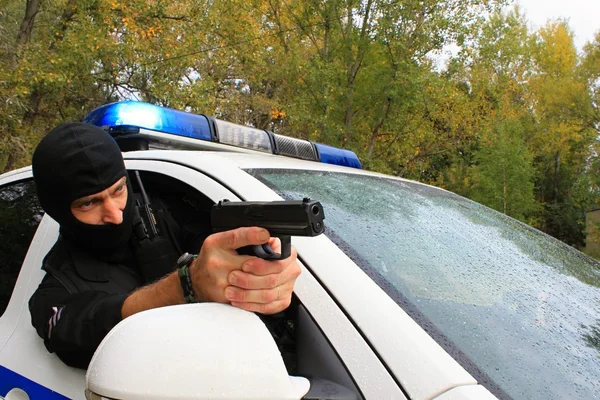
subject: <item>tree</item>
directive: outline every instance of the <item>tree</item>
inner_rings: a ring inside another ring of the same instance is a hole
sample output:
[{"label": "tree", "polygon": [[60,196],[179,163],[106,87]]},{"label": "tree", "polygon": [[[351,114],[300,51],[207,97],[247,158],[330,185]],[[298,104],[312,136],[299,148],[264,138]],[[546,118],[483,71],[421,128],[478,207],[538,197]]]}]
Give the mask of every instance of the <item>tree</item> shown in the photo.
[{"label": "tree", "polygon": [[520,134],[524,130],[518,121],[504,121],[495,125],[493,131],[484,136],[481,150],[476,154],[478,165],[474,174],[477,178],[474,191],[473,199],[515,218],[526,221],[531,217],[535,203],[533,190],[534,186],[533,182],[534,172],[532,165],[532,159]]},{"label": "tree", "polygon": [[595,130],[600,135],[600,31],[598,31],[595,36],[594,40],[588,43],[584,47],[583,59],[579,68],[579,74],[584,81],[588,90],[589,98],[577,108],[582,111],[582,118],[587,126]]},{"label": "tree", "polygon": [[536,128],[529,141],[538,175],[536,182],[536,197],[545,206],[542,216],[542,230],[570,244],[583,246],[584,240],[583,230],[586,210],[592,200],[589,191],[581,187],[582,182],[589,182],[587,176],[590,157],[596,157],[592,152],[592,146],[597,140],[597,131],[591,128],[582,117],[579,107],[588,101],[589,95],[585,82],[577,71],[579,60],[573,41],[573,35],[565,21],[549,22],[535,37],[533,56],[536,67],[529,83]]},{"label": "tree", "polygon": [[[34,146],[51,127],[64,120],[80,120],[91,110],[106,103],[127,98],[203,114],[353,150],[358,154],[366,168],[440,185],[529,222],[571,244],[583,243],[583,212],[598,199],[597,155],[600,120],[600,34],[577,55],[567,23],[555,20],[536,32],[529,32],[524,14],[517,8],[501,13],[505,0],[285,0],[144,1],[84,0],[28,1],[4,0],[0,9],[0,168],[4,171],[28,164]],[[462,49],[442,70],[436,64],[434,56],[451,43]],[[529,193],[533,181],[534,204]]]},{"label": "tree", "polygon": [[[462,130],[468,132],[467,139],[460,141],[456,152],[445,158],[437,183],[460,194],[477,199],[490,206],[504,212],[508,212],[509,202],[508,192],[504,194],[504,185],[496,186],[492,182],[500,183],[521,171],[530,179],[532,175],[527,167],[527,138],[532,129],[527,83],[532,71],[530,36],[524,16],[517,7],[507,12],[493,12],[487,21],[477,27],[478,31],[475,42],[464,47],[456,58],[451,61],[445,74],[448,80],[462,96],[458,97],[457,106],[440,114],[442,118],[463,121]],[[521,217],[534,208],[529,204],[528,189],[522,201],[510,215]],[[502,162],[509,160],[522,159],[517,170],[503,172]],[[451,130],[456,132],[456,122]],[[500,175],[491,176],[494,171]],[[487,167],[486,162],[494,163]],[[527,185],[528,179],[522,184]]]}]

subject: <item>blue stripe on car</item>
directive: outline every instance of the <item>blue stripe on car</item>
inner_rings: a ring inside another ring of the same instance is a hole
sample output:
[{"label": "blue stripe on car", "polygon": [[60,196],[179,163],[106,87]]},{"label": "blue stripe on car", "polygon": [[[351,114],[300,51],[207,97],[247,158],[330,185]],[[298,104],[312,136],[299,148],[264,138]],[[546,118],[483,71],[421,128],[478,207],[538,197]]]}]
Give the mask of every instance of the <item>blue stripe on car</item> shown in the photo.
[{"label": "blue stripe on car", "polygon": [[[5,397],[9,391],[15,388],[18,388],[26,392],[30,400],[68,400],[68,398],[15,372],[5,367],[0,365],[0,396]],[[83,388],[82,390],[82,397],[83,395]]]}]

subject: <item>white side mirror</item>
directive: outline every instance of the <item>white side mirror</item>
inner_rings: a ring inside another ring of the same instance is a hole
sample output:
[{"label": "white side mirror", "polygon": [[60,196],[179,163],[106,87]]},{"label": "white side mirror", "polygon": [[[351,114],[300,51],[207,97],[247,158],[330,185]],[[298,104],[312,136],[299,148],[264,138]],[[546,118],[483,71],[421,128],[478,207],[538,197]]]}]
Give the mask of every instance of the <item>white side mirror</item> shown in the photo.
[{"label": "white side mirror", "polygon": [[255,314],[227,305],[212,303],[202,303],[159,308],[136,314],[124,320],[111,330],[98,348],[92,359],[86,374],[87,398],[105,398],[129,400],[177,399],[181,400],[204,399],[300,399],[308,392],[310,385],[307,379],[288,375],[277,346],[263,322]]}]

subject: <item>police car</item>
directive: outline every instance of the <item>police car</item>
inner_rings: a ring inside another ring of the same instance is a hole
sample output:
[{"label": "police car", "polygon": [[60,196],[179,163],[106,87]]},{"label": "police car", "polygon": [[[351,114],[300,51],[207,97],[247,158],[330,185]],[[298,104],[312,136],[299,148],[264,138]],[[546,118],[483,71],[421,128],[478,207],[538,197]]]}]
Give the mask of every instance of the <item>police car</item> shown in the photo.
[{"label": "police car", "polygon": [[[32,326],[27,301],[43,277],[41,262],[58,237],[58,225],[39,208],[30,167],[0,175],[0,397],[8,399],[340,399],[594,399],[600,392],[600,267],[596,261],[554,239],[500,213],[443,190],[415,182],[362,170],[353,152],[140,102],[125,101],[104,106],[89,114],[86,121],[104,128],[121,143],[128,170],[140,172],[146,181],[173,191],[192,191],[209,206],[221,200],[270,201],[309,198],[321,201],[325,214],[326,233],[316,237],[292,237],[304,270],[295,287],[298,368],[294,376],[288,375],[270,333],[254,314],[221,304],[196,304],[161,308],[134,315],[115,326],[99,347],[87,372],[65,366],[55,355],[47,352]],[[235,343],[222,351],[215,351],[219,343]]]}]

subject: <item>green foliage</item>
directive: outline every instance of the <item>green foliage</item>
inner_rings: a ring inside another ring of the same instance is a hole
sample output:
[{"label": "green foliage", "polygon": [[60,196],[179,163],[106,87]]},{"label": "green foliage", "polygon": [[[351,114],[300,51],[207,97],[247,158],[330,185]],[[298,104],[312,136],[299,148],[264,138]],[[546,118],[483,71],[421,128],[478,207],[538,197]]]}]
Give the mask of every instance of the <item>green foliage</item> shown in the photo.
[{"label": "green foliage", "polygon": [[[448,68],[449,77],[460,87],[466,87],[471,109],[482,114],[478,122],[482,132],[475,140],[475,145],[464,149],[443,174],[439,183],[535,226],[570,244],[579,246],[583,245],[585,212],[598,198],[597,183],[592,165],[597,158],[597,132],[593,127],[593,103],[590,99],[590,83],[593,79],[593,62],[587,62],[586,74],[579,71],[580,59],[573,44],[572,34],[564,21],[550,22],[537,32],[529,32],[523,15],[516,9],[505,14],[501,13],[492,14],[487,22],[480,26],[480,33],[474,46],[465,49]],[[515,190],[511,199],[511,187]],[[588,46],[589,54],[594,52]]]},{"label": "green foliage", "polygon": [[[35,145],[48,130],[63,120],[79,120],[97,106],[128,97],[183,110],[207,114],[284,134],[351,149],[360,156],[366,168],[439,185],[528,222],[574,245],[583,243],[583,211],[592,204],[598,204],[597,137],[600,132],[600,32],[580,55],[573,46],[572,33],[565,21],[552,21],[536,32],[528,30],[526,17],[518,8],[502,13],[506,0],[326,0],[263,0],[165,1],[67,0],[22,2],[3,0],[0,15],[0,164],[2,172],[28,164]],[[460,46],[460,53],[440,69],[434,58],[451,44]]]},{"label": "green foliage", "polygon": [[587,44],[584,48],[583,60],[578,69],[579,74],[584,81],[588,89],[589,100],[579,104],[579,109],[581,113],[581,117],[585,121],[586,125],[594,129],[600,134],[600,31],[598,31],[593,41]]},{"label": "green foliage", "polygon": [[531,157],[520,134],[524,129],[517,121],[506,121],[494,125],[494,131],[483,137],[482,146],[476,157],[478,164],[473,174],[476,179],[473,195],[473,199],[515,218],[525,221],[532,222],[526,217],[530,217],[534,208],[533,177],[534,173]]},{"label": "green foliage", "polygon": [[536,182],[536,196],[544,208],[541,228],[548,233],[570,244],[583,245],[584,241],[583,231],[585,223],[585,211],[593,204],[594,196],[590,183],[589,174],[596,175],[589,168],[589,162],[598,156],[592,149],[597,142],[597,131],[590,126],[581,111],[580,106],[589,102],[589,94],[585,81],[577,70],[579,62],[577,53],[573,43],[573,35],[564,21],[550,22],[534,36],[534,58],[536,67],[529,83],[533,107],[535,111],[535,129],[529,139],[530,147],[533,151],[538,178]]}]

